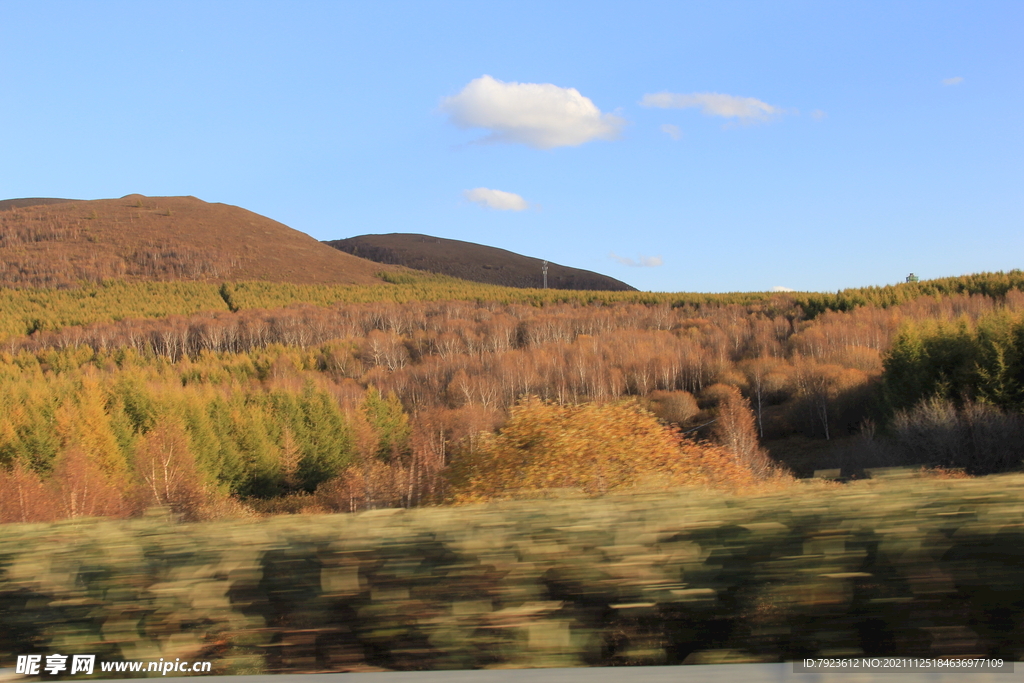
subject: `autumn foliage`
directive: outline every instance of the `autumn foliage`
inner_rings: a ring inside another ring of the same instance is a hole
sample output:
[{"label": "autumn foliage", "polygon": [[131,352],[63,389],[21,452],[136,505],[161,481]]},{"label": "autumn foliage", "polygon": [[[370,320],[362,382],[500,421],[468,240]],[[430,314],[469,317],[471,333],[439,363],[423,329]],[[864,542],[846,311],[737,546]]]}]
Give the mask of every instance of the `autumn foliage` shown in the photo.
[{"label": "autumn foliage", "polygon": [[754,414],[747,399],[743,397],[740,391],[734,387],[725,387],[724,395],[719,405],[714,427],[713,434],[717,441],[735,457],[737,461],[753,472],[761,476],[770,476],[773,471],[773,465],[767,453],[760,445],[755,424]]},{"label": "autumn foliage", "polygon": [[690,486],[742,489],[756,486],[757,479],[752,470],[730,453],[719,447],[687,440],[632,401],[601,404],[561,405],[529,397],[512,409],[510,418],[497,435],[489,436],[475,449],[465,454],[454,464],[450,478],[453,498],[457,502],[476,502],[556,488],[579,489],[588,494],[600,494],[613,491]]},{"label": "autumn foliage", "polygon": [[[929,434],[966,432],[1012,443],[1017,419],[971,413],[943,420],[913,408],[937,393],[963,413],[966,400],[1020,413],[1023,295],[1008,279],[1003,295],[964,293],[877,304],[865,299],[847,311],[821,310],[810,320],[797,296],[784,295],[664,295],[516,290],[502,302],[503,290],[418,282],[354,288],[266,283],[101,283],[78,290],[0,290],[0,335],[22,330],[0,343],[0,492],[0,521],[34,521],[95,515],[124,516],[159,503],[188,518],[206,518],[234,499],[264,511],[345,510],[433,504],[455,494],[466,500],[500,495],[506,483],[481,472],[516,473],[507,488],[571,487],[594,493],[654,483],[743,486],[748,476],[771,480],[779,443],[792,437],[845,446],[871,419],[916,465],[938,461],[916,445],[932,443],[880,414],[882,403],[906,413]],[[972,445],[943,463],[986,461],[970,471],[1000,471],[1017,466],[1006,449]],[[876,466],[890,456],[868,442],[841,464],[843,470]],[[678,440],[674,428],[719,446]],[[799,473],[832,467],[816,456]],[[211,300],[230,310],[201,312]]]}]

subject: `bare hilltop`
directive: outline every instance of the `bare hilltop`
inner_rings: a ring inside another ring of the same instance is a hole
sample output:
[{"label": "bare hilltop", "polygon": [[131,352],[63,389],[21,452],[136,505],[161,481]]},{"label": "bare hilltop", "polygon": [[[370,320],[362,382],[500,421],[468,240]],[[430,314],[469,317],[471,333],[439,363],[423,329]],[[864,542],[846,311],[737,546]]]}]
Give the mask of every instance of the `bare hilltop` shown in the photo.
[{"label": "bare hilltop", "polygon": [[301,284],[380,284],[379,272],[404,270],[395,266],[384,266],[334,249],[301,232],[266,217],[235,206],[206,202],[194,197],[150,197],[134,194],[117,199],[83,200],[32,198],[0,201],[0,285],[19,287],[63,287],[102,279],[222,281],[260,280]]}]

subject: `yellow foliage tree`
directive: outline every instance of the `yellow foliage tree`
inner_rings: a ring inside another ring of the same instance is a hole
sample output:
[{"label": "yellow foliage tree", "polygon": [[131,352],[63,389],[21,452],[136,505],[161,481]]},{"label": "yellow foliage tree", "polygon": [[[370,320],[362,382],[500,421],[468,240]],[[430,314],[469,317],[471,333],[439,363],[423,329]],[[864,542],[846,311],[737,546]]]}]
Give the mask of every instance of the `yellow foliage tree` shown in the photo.
[{"label": "yellow foliage tree", "polygon": [[511,496],[541,489],[572,488],[595,494],[618,490],[691,486],[744,489],[758,486],[757,479],[750,469],[722,448],[685,439],[632,401],[604,404],[560,405],[529,397],[512,409],[510,419],[497,435],[489,435],[475,448],[453,461],[449,476],[453,501],[457,503],[476,502]]},{"label": "yellow foliage tree", "polygon": [[62,433],[65,449],[79,449],[101,469],[103,474],[113,485],[123,487],[128,483],[128,465],[112,428],[110,417],[105,410],[105,396],[98,380],[92,373],[84,373],[81,380],[81,386],[74,405],[69,402],[64,404],[58,414],[59,429]]}]

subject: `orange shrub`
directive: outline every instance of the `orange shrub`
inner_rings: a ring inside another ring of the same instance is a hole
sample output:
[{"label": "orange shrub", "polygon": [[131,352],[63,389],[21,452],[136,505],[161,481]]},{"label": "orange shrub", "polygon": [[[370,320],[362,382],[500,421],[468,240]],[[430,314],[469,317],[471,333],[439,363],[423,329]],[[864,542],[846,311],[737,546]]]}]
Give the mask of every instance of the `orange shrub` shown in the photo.
[{"label": "orange shrub", "polygon": [[57,517],[52,493],[39,475],[21,461],[15,461],[9,470],[0,467],[0,517],[0,523],[25,522],[51,522]]},{"label": "orange shrub", "polygon": [[645,407],[659,418],[668,423],[681,425],[697,415],[700,411],[697,401],[691,393],[686,391],[674,391],[656,390],[649,393],[644,400]]},{"label": "orange shrub", "polygon": [[740,490],[760,487],[757,477],[733,455],[720,447],[688,440],[631,401],[605,404],[559,405],[528,397],[512,409],[510,418],[498,435],[487,435],[476,448],[457,458],[450,469],[449,479],[453,501],[459,503],[478,502],[541,489],[576,488],[591,495],[620,490],[697,486]]}]

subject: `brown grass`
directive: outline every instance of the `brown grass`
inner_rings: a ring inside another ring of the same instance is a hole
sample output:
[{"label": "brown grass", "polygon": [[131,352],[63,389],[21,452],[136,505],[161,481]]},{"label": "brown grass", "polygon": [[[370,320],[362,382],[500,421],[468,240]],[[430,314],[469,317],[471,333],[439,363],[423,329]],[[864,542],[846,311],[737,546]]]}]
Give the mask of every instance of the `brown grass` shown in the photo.
[{"label": "brown grass", "polygon": [[147,197],[132,195],[118,199],[40,203],[45,200],[10,200],[0,203],[0,286],[73,286],[83,280],[96,281],[103,279],[225,281],[261,280],[302,284],[380,284],[376,272],[405,270],[397,266],[385,266],[338,251],[276,221],[235,206],[205,202],[194,197]]}]

